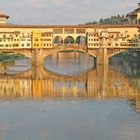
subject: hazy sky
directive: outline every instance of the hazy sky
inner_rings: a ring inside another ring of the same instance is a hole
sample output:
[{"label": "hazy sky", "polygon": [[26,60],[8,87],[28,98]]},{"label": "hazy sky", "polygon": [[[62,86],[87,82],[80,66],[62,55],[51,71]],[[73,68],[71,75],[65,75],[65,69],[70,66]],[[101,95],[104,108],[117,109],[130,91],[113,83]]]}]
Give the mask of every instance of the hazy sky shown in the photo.
[{"label": "hazy sky", "polygon": [[15,23],[18,24],[66,24],[76,24],[85,23],[89,21],[98,20],[102,17],[102,18],[109,17],[112,15],[123,14],[125,14],[131,11],[137,7],[138,0],[0,0],[0,11],[5,13],[9,15],[10,17],[9,22]]}]

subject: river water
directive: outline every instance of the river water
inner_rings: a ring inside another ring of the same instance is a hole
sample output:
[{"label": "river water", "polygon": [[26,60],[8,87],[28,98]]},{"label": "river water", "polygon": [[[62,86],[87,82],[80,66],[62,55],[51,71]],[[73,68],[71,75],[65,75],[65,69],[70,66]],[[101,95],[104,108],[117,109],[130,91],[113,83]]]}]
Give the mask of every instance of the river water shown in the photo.
[{"label": "river water", "polygon": [[77,53],[73,52],[69,53],[65,53],[61,52],[47,57],[45,60],[44,66],[36,67],[35,66],[31,67],[31,63],[29,59],[26,58],[17,60],[13,62],[1,62],[0,65],[0,140],[139,140],[140,138],[140,65],[137,63],[130,63],[123,61],[119,61],[115,59],[112,59],[109,66],[96,66],[94,58],[82,53]]}]

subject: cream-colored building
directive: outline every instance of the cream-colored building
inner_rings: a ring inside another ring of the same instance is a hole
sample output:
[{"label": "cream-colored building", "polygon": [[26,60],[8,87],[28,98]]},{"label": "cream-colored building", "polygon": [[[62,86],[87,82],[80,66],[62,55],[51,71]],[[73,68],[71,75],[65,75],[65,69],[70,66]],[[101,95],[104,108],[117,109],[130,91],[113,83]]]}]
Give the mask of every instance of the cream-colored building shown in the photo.
[{"label": "cream-colored building", "polygon": [[19,37],[19,47],[22,48],[31,48],[32,44],[31,41],[32,43],[32,36],[31,32],[20,32]]}]

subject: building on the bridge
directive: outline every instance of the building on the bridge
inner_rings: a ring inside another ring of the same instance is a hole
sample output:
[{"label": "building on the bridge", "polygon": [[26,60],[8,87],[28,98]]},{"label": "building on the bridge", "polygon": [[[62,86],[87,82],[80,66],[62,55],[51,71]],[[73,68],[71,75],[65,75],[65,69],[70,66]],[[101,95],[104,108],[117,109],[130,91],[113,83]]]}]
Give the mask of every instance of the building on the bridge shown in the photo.
[{"label": "building on the bridge", "polygon": [[138,3],[138,8],[131,12],[126,15],[128,22],[129,23],[136,24],[140,24],[140,3]]},{"label": "building on the bridge", "polygon": [[9,17],[9,16],[2,13],[0,13],[0,24],[6,24]]},{"label": "building on the bridge", "polygon": [[33,31],[32,34],[32,47],[35,48],[52,48],[53,45],[52,44],[53,41],[51,40],[53,39],[52,32],[46,32],[48,31],[44,32],[38,31]]},{"label": "building on the bridge", "polygon": [[13,32],[0,32],[0,47],[5,48],[14,48],[12,47],[17,48],[31,48],[31,33],[29,32],[25,32],[15,31]]},{"label": "building on the bridge", "polygon": [[53,44],[53,33],[51,32],[45,32],[41,33],[41,43],[42,41],[41,46],[43,48],[52,48]]},{"label": "building on the bridge", "polygon": [[[137,24],[115,25],[59,25],[49,25],[51,26],[45,25],[20,25],[8,24],[6,20],[10,17],[1,13],[0,18],[0,50],[1,52],[6,49],[9,51],[9,49],[15,52],[15,51],[20,52],[28,57],[38,57],[34,63],[41,62],[43,57],[45,57],[46,53],[53,53],[59,51],[70,50],[77,51],[86,52],[98,58],[104,63],[103,61],[109,60],[110,57],[117,54],[127,50],[131,47],[131,48],[140,46],[140,26]],[[128,14],[128,18],[133,19],[134,17],[135,21],[131,23],[138,23],[140,18],[140,3],[139,6],[135,11],[130,14]],[[39,51],[38,55],[31,55],[30,53],[32,49],[30,48],[34,48],[34,54],[36,54],[37,50],[41,48],[44,51]],[[16,50],[20,48],[22,50]],[[100,54],[100,49],[102,52]],[[102,51],[103,49],[106,51]]]},{"label": "building on the bridge", "polygon": [[8,48],[19,47],[19,32],[13,31],[15,32],[0,32],[0,47],[3,48]]},{"label": "building on the bridge", "polygon": [[32,41],[31,32],[20,32],[19,39],[20,44],[19,47],[22,48],[31,48],[32,44]]}]

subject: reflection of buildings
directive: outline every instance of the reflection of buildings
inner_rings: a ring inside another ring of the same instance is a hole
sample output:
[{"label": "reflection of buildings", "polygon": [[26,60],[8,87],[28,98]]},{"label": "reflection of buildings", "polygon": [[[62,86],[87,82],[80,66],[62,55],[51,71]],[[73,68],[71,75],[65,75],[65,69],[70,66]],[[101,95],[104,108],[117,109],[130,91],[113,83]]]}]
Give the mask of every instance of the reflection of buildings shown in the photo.
[{"label": "reflection of buildings", "polygon": [[[24,75],[19,75],[11,76],[8,78],[1,76],[0,83],[0,95],[1,99],[6,99],[4,98],[13,99],[17,98],[20,99],[32,99],[53,98],[65,98],[80,99],[78,98],[95,100],[110,99],[120,99],[122,98],[133,101],[135,102],[137,107],[139,107],[140,101],[140,89],[136,88],[135,85],[130,82],[129,81],[127,77],[117,72],[103,68],[98,70],[93,70],[89,72],[86,74],[76,77],[64,77],[53,74],[46,71],[42,69],[38,68],[38,71],[42,74],[36,75],[32,75],[34,72],[33,73],[29,72],[22,74]],[[133,83],[137,80],[133,79]]]}]

